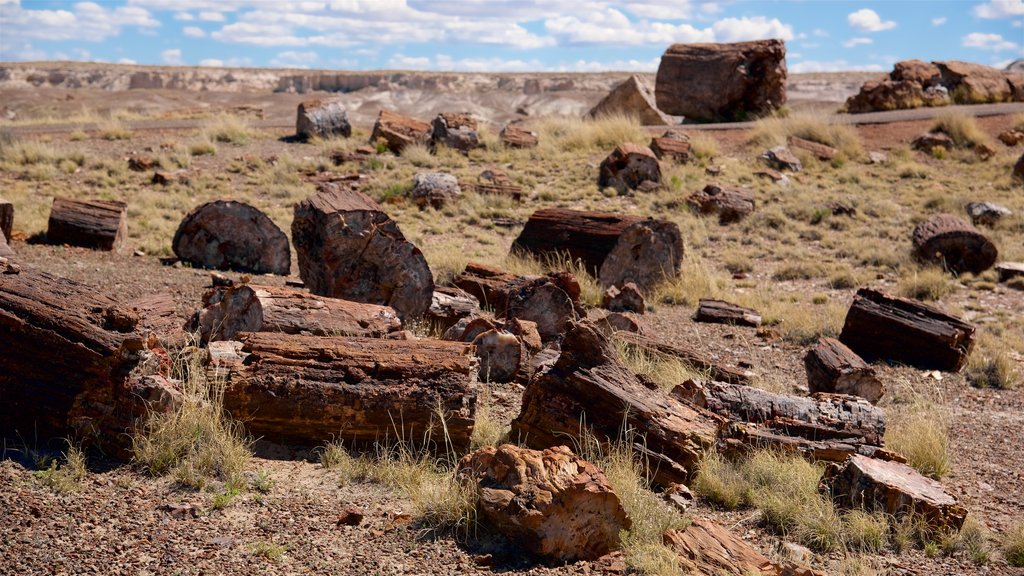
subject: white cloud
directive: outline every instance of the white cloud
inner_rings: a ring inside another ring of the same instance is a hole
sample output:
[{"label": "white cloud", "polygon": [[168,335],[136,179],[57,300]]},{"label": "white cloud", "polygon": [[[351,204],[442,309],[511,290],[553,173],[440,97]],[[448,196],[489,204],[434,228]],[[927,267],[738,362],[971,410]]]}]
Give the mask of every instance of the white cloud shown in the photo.
[{"label": "white cloud", "polygon": [[180,49],[168,49],[161,52],[161,59],[163,63],[170,65],[183,65],[182,52]]},{"label": "white cloud", "polygon": [[203,59],[199,61],[199,66],[206,67],[224,67],[224,61],[219,59]]},{"label": "white cloud", "polygon": [[411,57],[400,54],[396,54],[388,60],[388,67],[393,69],[410,70],[418,70],[429,69],[431,65],[431,61],[429,57]]},{"label": "white cloud", "polygon": [[774,18],[770,20],[760,16],[749,18],[727,18],[714,23],[711,28],[714,32],[715,41],[722,42],[733,42],[751,40],[775,38],[788,41],[794,38],[792,27]]},{"label": "white cloud", "polygon": [[931,22],[932,26],[937,27],[944,25],[947,21],[947,17],[936,17],[931,20]]},{"label": "white cloud", "polygon": [[192,26],[187,26],[183,28],[183,32],[186,37],[198,38],[202,38],[206,36],[206,32],[202,29],[198,27]]},{"label": "white cloud", "polygon": [[1024,15],[1024,0],[992,0],[975,6],[974,11],[975,16],[986,19],[1001,19],[1008,18],[1012,16],[1020,16]]},{"label": "white cloud", "polygon": [[986,50],[990,50],[996,52],[1014,50],[1018,48],[1018,44],[1004,39],[1001,35],[993,33],[981,33],[975,32],[964,36],[961,44],[965,47]]},{"label": "white cloud", "polygon": [[790,41],[794,36],[792,27],[775,19],[770,20],[762,16],[722,19],[705,28],[698,28],[691,25],[644,21],[632,22],[623,13],[613,8],[581,15],[565,15],[547,19],[544,23],[546,31],[561,43],[570,44],[664,45],[675,43],[714,42],[731,42],[767,38],[779,38]]},{"label": "white cloud", "polygon": [[821,38],[828,37],[830,36],[829,32],[825,30],[820,28],[816,28],[813,32],[813,36]]},{"label": "white cloud", "polygon": [[6,2],[0,5],[0,22],[3,28],[4,42],[11,43],[27,39],[50,41],[77,40],[100,42],[119,34],[124,27],[156,28],[160,26],[160,22],[152,17],[147,10],[133,6],[121,6],[113,9],[109,9],[93,2],[79,2],[72,5],[70,10],[31,9],[24,7],[18,2]]},{"label": "white cloud", "polygon": [[871,38],[863,37],[856,37],[848,40],[842,43],[843,48],[851,48],[862,45],[868,45],[873,44],[873,40]]},{"label": "white cloud", "polygon": [[236,22],[223,27],[221,30],[211,33],[211,37],[217,40],[234,43],[250,44],[264,46],[303,46],[309,43],[308,39],[295,36],[290,27],[278,24],[255,24],[244,22]]},{"label": "white cloud", "polygon": [[196,18],[190,13],[186,12],[179,12],[174,15],[174,20],[185,21],[192,21]]},{"label": "white cloud", "polygon": [[678,0],[680,1],[657,2],[649,1],[633,2],[623,5],[624,9],[638,17],[659,20],[683,20],[691,18],[692,14],[692,7],[687,0]]},{"label": "white cloud", "polygon": [[270,65],[277,67],[307,67],[318,59],[318,53],[311,51],[304,52],[292,51],[286,51],[278,53],[276,57],[270,61]]},{"label": "white cloud", "polygon": [[227,20],[223,13],[215,11],[201,11],[198,15],[199,20],[203,21],[212,22],[221,22]]},{"label": "white cloud", "polygon": [[877,13],[870,9],[865,8],[849,14],[848,17],[848,22],[851,27],[859,30],[871,32],[877,32],[891,29],[897,26],[896,21],[882,21],[880,17]]},{"label": "white cloud", "polygon": [[117,61],[118,64],[124,64],[133,65],[138,63],[134,60],[129,58],[122,58]]}]

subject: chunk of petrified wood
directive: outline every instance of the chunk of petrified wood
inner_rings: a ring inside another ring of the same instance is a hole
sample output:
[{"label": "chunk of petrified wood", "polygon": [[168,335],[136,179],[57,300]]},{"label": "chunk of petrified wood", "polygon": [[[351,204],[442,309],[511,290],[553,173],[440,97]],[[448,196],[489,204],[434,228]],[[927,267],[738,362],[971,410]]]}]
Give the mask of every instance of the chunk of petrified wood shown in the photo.
[{"label": "chunk of petrified wood", "polygon": [[858,291],[848,312],[839,340],[866,361],[889,360],[928,370],[934,369],[955,372],[964,366],[974,343],[976,327],[936,308],[917,301],[888,295],[875,290],[863,288]]},{"label": "chunk of petrified wood", "polygon": [[687,200],[687,204],[697,213],[701,215],[718,215],[720,224],[727,224],[738,221],[753,212],[755,206],[753,194],[744,190],[724,188],[714,184],[708,184],[703,190],[693,193]]},{"label": "chunk of petrified wood", "polygon": [[220,287],[210,290],[204,297],[204,309],[198,314],[198,326],[202,340],[235,340],[241,332],[279,332],[291,334],[373,337],[383,337],[390,333],[401,330],[401,323],[395,311],[390,307],[349,301],[319,296],[288,288],[268,286],[242,285],[231,287]]},{"label": "chunk of petrified wood", "polygon": [[324,138],[335,136],[350,137],[352,130],[345,107],[340,100],[327,100],[311,99],[302,102],[297,106],[296,134],[299,139],[307,139],[314,136]]},{"label": "chunk of petrified wood", "polygon": [[822,479],[822,489],[830,494],[841,506],[871,510],[881,510],[898,518],[911,513],[923,518],[933,530],[957,531],[963,524],[967,515],[967,510],[935,480],[925,477],[906,464],[853,455],[842,465],[829,465]]},{"label": "chunk of petrified wood", "polygon": [[566,445],[538,451],[506,444],[498,447],[486,447],[463,457],[458,466],[458,473],[463,480],[477,485],[477,505],[481,518],[511,540],[522,545],[533,554],[563,562],[595,559],[620,547],[620,534],[632,526],[622,505],[603,472],[593,464],[575,456]]},{"label": "chunk of petrified wood", "polygon": [[884,393],[884,386],[877,377],[873,368],[841,342],[833,338],[824,337],[808,351],[804,358],[809,391],[814,392],[836,393],[862,397],[874,404],[878,402]]},{"label": "chunk of petrified wood", "polygon": [[436,286],[432,295],[431,304],[424,316],[425,321],[430,322],[440,330],[445,330],[456,323],[461,319],[479,313],[479,305],[477,299],[457,287],[446,287]]},{"label": "chunk of petrified wood", "polygon": [[445,431],[452,446],[462,449],[469,445],[475,407],[475,375],[470,344],[426,339],[409,340],[291,335],[261,332],[243,335],[243,362],[226,364],[225,410],[244,424],[250,434],[272,442],[313,446],[340,439],[348,445],[361,445],[398,440],[422,441],[427,430],[434,431],[429,442],[438,447],[446,446]]},{"label": "chunk of petrified wood", "polygon": [[635,283],[629,282],[620,287],[612,286],[608,287],[605,291],[602,298],[602,307],[613,312],[633,312],[639,314],[644,314],[646,306],[644,297]]},{"label": "chunk of petrified wood", "polygon": [[662,281],[678,275],[684,250],[682,237],[676,224],[668,221],[648,219],[625,215],[553,208],[539,210],[533,213],[512,246],[513,250],[520,250],[542,258],[561,258],[567,256],[574,261],[578,260],[598,279],[602,286],[620,286],[632,281],[642,290],[648,290]]},{"label": "chunk of petrified wood", "polygon": [[623,430],[630,430],[636,436],[628,439],[641,460],[649,466],[648,472],[658,484],[685,483],[703,453],[714,444],[719,422],[706,413],[695,410],[682,401],[659,391],[653,382],[632,372],[618,362],[610,343],[592,323],[573,322],[562,341],[560,357],[551,368],[533,378],[524,391],[521,412],[512,423],[511,435],[538,449],[565,444],[568,438],[578,438],[582,430],[590,430],[601,443],[615,442],[623,438]]},{"label": "chunk of petrified wood", "polygon": [[478,125],[476,119],[467,113],[441,113],[433,120],[430,145],[433,149],[439,144],[451,149],[466,153],[470,150],[484,147],[477,133]]},{"label": "chunk of petrified wood", "polygon": [[764,152],[761,157],[769,166],[778,170],[787,170],[795,172],[802,170],[802,165],[799,159],[785,146],[777,146]]},{"label": "chunk of petrified wood", "polygon": [[452,281],[456,286],[478,299],[481,307],[493,309],[498,317],[528,320],[537,324],[537,329],[545,341],[558,337],[563,333],[568,322],[584,314],[580,301],[580,287],[574,276],[564,272],[548,274],[544,276],[519,276],[505,272],[497,268],[478,263],[471,263]]},{"label": "chunk of petrified wood", "polygon": [[8,244],[6,239],[2,233],[0,233],[0,257],[10,257],[15,255],[14,251]]},{"label": "chunk of petrified wood", "polygon": [[127,204],[119,201],[103,201],[75,200],[55,196],[48,222],[47,241],[54,244],[64,244],[104,250],[120,250],[127,236]]},{"label": "chunk of petrified wood", "polygon": [[664,133],[661,137],[652,138],[649,147],[659,160],[670,160],[680,164],[686,164],[691,158],[691,145],[687,136],[681,133],[670,130]]},{"label": "chunk of petrified wood", "polygon": [[661,172],[657,157],[648,147],[630,143],[626,143],[618,146],[603,160],[599,168],[598,186],[603,187],[613,187],[622,195],[639,188],[647,182],[657,186],[661,181]]},{"label": "chunk of petrified wood", "polygon": [[670,345],[630,331],[618,331],[614,336],[628,346],[636,346],[647,352],[678,359],[701,372],[707,372],[713,380],[738,384],[748,384],[751,380],[750,375],[745,371],[726,365],[711,358],[705,353],[685,346],[681,344]]},{"label": "chunk of petrified wood", "polygon": [[108,311],[120,307],[120,302],[95,288],[67,279],[28,269],[6,270],[0,277],[0,355],[2,362],[0,373],[0,432],[7,438],[21,437],[32,442],[70,437],[68,416],[76,397],[88,389],[106,390],[123,380],[139,360],[139,355],[125,352],[143,348],[143,336],[134,330],[134,324],[114,323]]},{"label": "chunk of petrified wood", "polygon": [[135,330],[145,335],[155,337],[163,348],[175,350],[180,349],[188,343],[191,335],[185,331],[186,319],[180,312],[174,297],[168,293],[158,293],[135,298],[122,305],[121,308],[136,316],[139,320],[135,325]]},{"label": "chunk of petrified wood", "polygon": [[833,160],[838,153],[837,149],[821,143],[804,139],[794,136],[790,136],[788,140],[789,146],[808,152],[820,160]]},{"label": "chunk of petrified wood", "polygon": [[935,263],[954,273],[970,272],[976,274],[988,269],[995,263],[998,253],[994,243],[970,224],[958,217],[948,214],[941,214],[932,217],[916,226],[912,235],[913,254],[919,261]]},{"label": "chunk of petrified wood", "polygon": [[369,142],[374,145],[380,141],[384,142],[388,149],[397,154],[401,153],[407,146],[419,144],[424,146],[429,142],[431,134],[431,124],[387,110],[381,110],[372,130]]},{"label": "chunk of petrified wood", "polygon": [[1007,217],[1012,216],[1013,212],[1004,206],[989,202],[970,202],[965,205],[965,211],[971,219],[972,224],[991,227],[995,226],[999,221]]},{"label": "chunk of petrified wood", "polygon": [[14,213],[14,207],[12,203],[0,197],[0,234],[8,241],[10,241],[13,227]]},{"label": "chunk of petrified wood", "polygon": [[1002,262],[994,266],[1000,282],[1006,282],[1014,278],[1024,277],[1024,262]]},{"label": "chunk of petrified wood", "polygon": [[694,321],[701,322],[756,327],[760,326],[762,320],[761,316],[756,310],[744,307],[720,300],[701,298],[697,310],[693,317]]},{"label": "chunk of petrified wood", "polygon": [[479,370],[480,381],[502,383],[511,381],[528,359],[524,347],[516,336],[504,330],[492,329],[477,336],[472,342],[475,348],[477,357],[480,361]]},{"label": "chunk of petrified wood", "polygon": [[323,184],[317,194],[295,205],[292,236],[298,259],[300,275],[308,289],[315,294],[361,302],[392,306],[403,320],[421,317],[430,305],[434,287],[432,274],[424,257],[418,248],[406,240],[398,226],[378,204],[364,194],[332,184]]},{"label": "chunk of petrified wood", "polygon": [[513,148],[532,148],[537,146],[539,141],[536,133],[528,130],[513,123],[505,126],[501,131],[499,135],[500,140],[506,147]]},{"label": "chunk of petrified wood", "polygon": [[217,200],[200,205],[183,218],[173,238],[172,249],[179,258],[197,267],[264,274],[287,275],[290,271],[291,255],[287,236],[274,222],[261,211],[246,203],[228,200]]},{"label": "chunk of petrified wood", "polygon": [[663,536],[664,544],[676,553],[682,570],[688,574],[707,574],[744,576],[755,575],[780,575],[779,567],[745,541],[724,527],[711,520],[700,517],[693,517],[689,526],[681,530],[672,529],[665,532]]},{"label": "chunk of petrified wood", "polygon": [[169,171],[155,170],[151,179],[151,183],[155,185],[168,186],[178,183],[187,185],[190,181],[188,175],[189,174],[188,170],[180,169],[182,170]]},{"label": "chunk of petrified wood", "polygon": [[1019,184],[1024,184],[1024,153],[1018,159],[1014,165],[1011,174],[1011,179]]}]

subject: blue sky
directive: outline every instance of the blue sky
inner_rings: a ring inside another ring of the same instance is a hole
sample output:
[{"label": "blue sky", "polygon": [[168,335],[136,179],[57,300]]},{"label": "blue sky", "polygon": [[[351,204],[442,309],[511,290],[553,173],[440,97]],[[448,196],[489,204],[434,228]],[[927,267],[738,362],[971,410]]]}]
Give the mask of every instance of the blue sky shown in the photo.
[{"label": "blue sky", "polygon": [[492,71],[544,71],[655,70],[664,48],[675,42],[727,42],[772,37],[786,39],[790,71],[888,70],[895,61],[912,58],[927,60],[956,59],[1001,66],[1024,56],[1024,0],[870,1],[779,0],[706,2],[701,0],[574,1],[530,0],[103,0],[80,2],[39,0],[0,0],[0,60],[86,60],[141,64],[348,69],[416,69]]}]

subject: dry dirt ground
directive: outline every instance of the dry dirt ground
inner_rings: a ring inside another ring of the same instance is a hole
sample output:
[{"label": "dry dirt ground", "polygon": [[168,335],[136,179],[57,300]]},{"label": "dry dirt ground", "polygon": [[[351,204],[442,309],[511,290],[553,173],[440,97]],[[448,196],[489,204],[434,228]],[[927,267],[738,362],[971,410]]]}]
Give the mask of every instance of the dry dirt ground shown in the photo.
[{"label": "dry dirt ground", "polygon": [[[91,456],[89,472],[74,491],[62,492],[47,486],[24,451],[32,439],[6,439],[0,472],[0,573],[9,574],[594,574],[623,572],[620,557],[555,567],[534,563],[482,528],[468,538],[428,533],[410,517],[410,503],[388,487],[368,482],[340,483],[336,473],[322,468],[308,452],[259,444],[248,475],[272,479],[221,504],[214,492],[185,490],[165,478],[151,478],[126,465]],[[207,197],[242,195],[268,212],[287,231],[291,205],[313,187],[281,172],[325,167],[325,146],[283,142],[290,130],[267,128],[243,145],[219,144],[216,156],[192,156],[189,170],[198,175],[191,186],[162,190],[148,184],[148,176],[116,169],[130,152],[161,151],[161,144],[185,146],[196,136],[187,131],[140,130],[122,141],[65,132],[43,136],[44,146],[87,156],[81,167],[42,175],[11,169],[0,172],[0,194],[15,199],[18,263],[89,283],[124,298],[159,292],[173,292],[183,314],[196,309],[209,272],[163,264],[178,217]],[[974,388],[959,374],[930,375],[908,367],[881,366],[893,404],[925,398],[942,406],[950,432],[952,471],[943,483],[996,537],[1024,517],[1024,385],[1004,390]],[[556,205],[642,212],[660,204],[629,198],[608,198],[594,190],[559,197],[561,184],[532,173],[527,157],[515,156],[508,171],[525,173],[522,182],[535,184],[534,196],[522,207],[476,205],[476,220],[460,212],[422,212],[398,199],[388,207],[429,256],[457,250],[469,257],[500,259],[519,230],[490,225],[489,216],[508,216],[520,221],[534,208]],[[778,298],[798,298],[821,293],[842,316],[857,287],[834,288],[823,276],[777,280],[774,275],[800,246],[811,244],[809,260],[826,253],[827,237],[779,234],[761,222],[739,232],[719,231],[714,224],[687,234],[688,248],[724,284],[717,289],[725,296],[754,292],[764,283],[778,284]],[[695,343],[727,363],[750,365],[769,388],[795,391],[806,389],[802,358],[807,344],[798,338],[758,337],[753,329],[696,324],[690,319],[695,307],[691,303],[655,305],[652,313],[636,318],[646,331],[665,341]],[[1024,210],[1021,190],[1008,188],[1003,174],[1020,152],[999,146],[993,165],[910,154],[899,158],[915,174],[880,185],[891,188],[888,209],[905,212],[935,201],[934,209],[954,205],[966,195],[995,195],[1020,215]],[[24,241],[44,231],[49,199],[55,194],[126,199],[132,205],[130,248],[120,255]],[[755,156],[746,144],[749,130],[709,132],[719,148],[728,183],[752,186],[771,199],[817,190],[831,198],[833,185],[851,198],[881,169],[852,163],[838,169],[812,168],[787,189],[749,179]],[[858,555],[843,553],[816,555],[813,566],[836,574],[1024,574],[1024,569],[1010,568],[997,552],[987,564],[976,565],[962,552],[931,557],[918,548],[901,554]],[[938,304],[983,324],[996,323],[1020,334],[1024,293],[980,279],[959,279]],[[767,554],[774,555],[780,539],[759,527],[757,511],[723,512],[699,501],[691,513],[707,514],[735,530]],[[930,127],[930,120],[859,127],[864,149],[905,151],[908,140]],[[881,224],[873,225],[875,200],[864,201],[854,229],[862,236],[880,238],[895,252],[906,250],[914,216],[903,214],[897,239]],[[856,274],[868,284],[895,290],[902,271],[853,257],[829,263],[831,272]],[[497,410],[509,419],[517,411],[520,388],[510,384],[495,391]],[[239,158],[292,157],[267,174],[239,171]],[[677,170],[679,195],[700,188],[706,179],[700,165]],[[358,528],[336,525],[341,510],[351,503],[361,507],[367,518]],[[725,263],[736,248],[751,265],[745,278],[733,278]],[[591,179],[604,152],[582,152],[578,172]],[[981,127],[991,136],[1010,124],[1010,115],[981,118]],[[1014,228],[999,237],[1017,244],[1000,248],[1021,259],[1021,232]],[[472,159],[454,164],[464,173],[478,173],[484,166]],[[386,185],[371,185],[383,172],[370,170],[371,190],[386,198]],[[741,236],[756,237],[757,250],[743,251]],[[1024,359],[1015,349],[1009,357],[1022,376]],[[405,178],[404,169],[385,170],[386,177]],[[449,218],[457,220],[439,231],[430,228]],[[253,280],[281,284],[284,278],[270,277]],[[92,174],[106,166],[107,180]],[[343,173],[356,167],[326,167]],[[970,190],[950,190],[958,182]]]}]

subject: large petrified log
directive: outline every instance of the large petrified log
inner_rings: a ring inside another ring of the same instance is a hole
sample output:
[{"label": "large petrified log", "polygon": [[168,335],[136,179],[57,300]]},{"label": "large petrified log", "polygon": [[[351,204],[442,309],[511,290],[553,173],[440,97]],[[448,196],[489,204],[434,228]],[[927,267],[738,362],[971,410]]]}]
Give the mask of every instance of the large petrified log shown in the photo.
[{"label": "large petrified log", "polygon": [[912,300],[888,295],[875,290],[863,288],[858,291],[848,312],[839,340],[866,361],[871,362],[882,359],[895,361],[930,370],[957,371],[964,366],[974,343],[975,326],[949,315],[934,307]]},{"label": "large petrified log", "polygon": [[580,300],[581,289],[574,275],[564,272],[548,274],[544,276],[519,276],[505,272],[497,268],[478,263],[469,263],[464,271],[452,281],[455,285],[477,299],[482,307],[491,307],[498,317],[514,318],[536,322],[539,333],[545,341],[556,338],[563,333],[568,322],[584,315]]},{"label": "large petrified log", "polygon": [[198,314],[198,327],[203,340],[235,340],[240,332],[276,332],[325,336],[381,337],[401,329],[401,323],[394,308],[319,296],[288,288],[250,285],[212,288],[204,297],[204,309]]},{"label": "large petrified log", "polygon": [[742,539],[714,521],[700,517],[694,517],[687,528],[680,530],[673,529],[666,531],[663,537],[664,543],[678,555],[681,569],[690,574],[707,574],[745,576],[754,575],[762,576],[779,574],[780,570],[774,563]]},{"label": "large petrified log", "polygon": [[47,242],[107,250],[120,250],[127,236],[127,204],[119,201],[103,201],[75,200],[55,196],[48,221]]},{"label": "large petrified log", "polygon": [[998,252],[993,242],[971,225],[962,219],[951,214],[939,214],[915,226],[912,236],[912,241],[915,257],[921,261],[937,263],[954,273],[970,272],[977,274],[993,266],[998,256]]},{"label": "large petrified log", "polygon": [[696,192],[687,198],[687,204],[697,213],[703,215],[718,215],[720,224],[727,224],[738,221],[753,212],[755,205],[753,194],[744,190],[725,188],[709,183],[703,190]]},{"label": "large petrified log", "polygon": [[361,302],[392,306],[403,320],[420,317],[430,307],[433,290],[433,277],[424,257],[418,248],[406,240],[397,225],[378,204],[364,194],[332,184],[323,184],[318,193],[295,205],[292,236],[298,258],[300,275],[308,289],[315,294]]},{"label": "large petrified log", "polygon": [[760,326],[762,319],[760,314],[755,310],[720,300],[701,298],[698,304],[698,308],[694,315],[693,319],[697,322],[716,323],[754,327]]},{"label": "large petrified log", "polygon": [[303,336],[262,332],[242,335],[244,360],[225,365],[224,407],[233,417],[245,423],[248,433],[273,442],[316,446],[336,438],[354,446],[396,440],[423,442],[428,432],[431,444],[467,448],[472,431],[476,389],[474,363],[470,344],[424,339],[406,341],[366,338]]},{"label": "large petrified log", "polygon": [[678,276],[684,249],[682,238],[677,225],[668,221],[644,219],[634,216],[553,208],[535,211],[513,244],[513,250],[520,250],[543,258],[568,256],[574,261],[578,260],[605,286],[620,286],[633,281],[642,290],[647,290],[663,280]]},{"label": "large petrified log", "polygon": [[840,341],[827,337],[822,339],[806,353],[804,360],[807,376],[809,391],[852,395],[862,397],[873,403],[878,403],[884,392],[884,386],[877,377],[873,368]]},{"label": "large petrified log", "polygon": [[633,373],[618,362],[609,341],[590,322],[571,323],[562,343],[561,353],[554,365],[534,378],[525,389],[521,412],[512,423],[511,434],[531,447],[538,449],[565,444],[568,438],[579,438],[582,431],[591,431],[599,442],[606,443],[622,440],[628,442],[647,464],[654,480],[660,484],[683,483],[696,471],[694,467],[706,450],[713,446],[718,432],[719,421],[708,413],[696,410],[683,401],[659,391],[654,383]]},{"label": "large petrified log", "polygon": [[575,456],[565,445],[539,451],[506,444],[496,447],[486,447],[465,456],[459,463],[458,470],[463,481],[477,485],[477,507],[482,518],[511,540],[537,555],[565,562],[583,559],[595,559],[620,547],[620,532],[630,529],[631,523],[623,507],[604,474],[593,464]]},{"label": "large petrified log", "polygon": [[669,345],[630,331],[621,331],[614,332],[614,337],[628,346],[638,347],[647,352],[678,359],[701,372],[707,372],[712,380],[737,384],[750,384],[751,376],[746,372],[737,368],[728,366],[713,359],[704,353],[681,344]]},{"label": "large petrified log", "polygon": [[650,142],[649,147],[659,160],[671,160],[677,163],[683,164],[688,163],[692,155],[692,148],[689,138],[686,134],[668,129],[661,137],[654,137]]},{"label": "large petrified log", "polygon": [[936,481],[922,475],[906,464],[871,458],[853,454],[844,464],[830,464],[822,479],[822,490],[828,492],[841,505],[854,508],[876,509],[894,515],[914,514],[925,519],[929,527],[935,530],[957,531],[963,524],[968,511]]},{"label": "large petrified log", "polygon": [[256,273],[286,275],[290,272],[291,256],[287,235],[265,214],[249,204],[228,200],[219,200],[201,204],[183,218],[173,238],[172,249],[179,258],[198,267]]},{"label": "large petrified log", "polygon": [[431,124],[387,110],[381,110],[373,128],[369,141],[371,145],[375,145],[378,141],[383,141],[389,150],[397,154],[401,153],[408,145],[425,145],[430,141],[431,133]]},{"label": "large petrified log", "polygon": [[661,169],[657,158],[651,150],[645,146],[625,142],[617,147],[600,163],[598,185],[602,187],[611,187],[615,189],[621,194],[626,194],[633,190],[645,189],[659,185],[661,181]]},{"label": "large petrified log", "polygon": [[314,136],[324,138],[336,136],[350,137],[352,132],[345,107],[340,100],[332,100],[324,101],[316,99],[302,101],[297,107],[296,135],[303,140]]},{"label": "large petrified log", "polygon": [[0,197],[0,233],[8,242],[10,241],[13,227],[14,213],[14,208],[12,203]]}]

